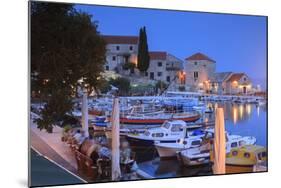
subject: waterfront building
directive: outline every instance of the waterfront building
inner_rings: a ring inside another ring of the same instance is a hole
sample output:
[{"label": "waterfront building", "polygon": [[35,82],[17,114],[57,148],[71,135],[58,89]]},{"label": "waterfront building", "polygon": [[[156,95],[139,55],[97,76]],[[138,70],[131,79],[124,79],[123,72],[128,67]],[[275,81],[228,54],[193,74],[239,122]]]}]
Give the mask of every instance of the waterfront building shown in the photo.
[{"label": "waterfront building", "polygon": [[151,51],[150,53],[149,51],[150,58],[150,62],[149,67],[145,74],[145,76],[151,80],[162,81],[168,84],[173,83],[178,83],[178,72],[182,70],[182,66],[183,62],[178,58],[166,52],[162,51]]},{"label": "waterfront building", "polygon": [[209,82],[210,86],[210,88],[209,92],[215,94],[225,94],[226,92],[226,85],[227,85],[226,81],[230,78],[233,73],[231,72],[216,72],[210,80]]},{"label": "waterfront building", "polygon": [[191,56],[186,58],[185,60],[184,69],[186,76],[186,90],[193,91],[208,92],[210,89],[209,80],[214,76],[216,68],[216,62],[207,56],[201,53],[196,53]]},{"label": "waterfront building", "polygon": [[150,60],[149,67],[144,76],[142,76],[137,68],[125,68],[125,66],[131,63],[136,67],[137,65],[138,41],[138,36],[121,36],[107,35],[103,35],[103,37],[106,42],[106,57],[105,72],[115,72],[121,75],[129,77],[131,81],[139,83],[140,80],[147,81],[151,83],[158,81],[162,81],[172,86],[171,89],[175,90],[181,82],[179,81],[178,72],[183,69],[182,65],[183,61],[176,57],[166,52],[162,51],[155,51],[149,52]]},{"label": "waterfront building", "polygon": [[138,36],[121,36],[105,35],[101,36],[103,37],[106,43],[106,59],[105,70],[108,71],[117,71],[115,72],[121,71],[124,64],[127,63],[132,63],[137,64],[138,40],[139,40]]},{"label": "waterfront building", "polygon": [[[252,84],[250,78],[244,73],[220,72],[216,72],[216,61],[204,54],[199,52],[187,57],[184,61],[165,51],[149,51],[150,59],[149,67],[143,76],[136,67],[137,65],[138,44],[139,40],[138,36],[125,36],[103,35],[103,37],[106,43],[106,55],[105,72],[114,73],[121,76],[125,76],[131,80],[132,84],[147,83],[155,83],[159,81],[165,82],[168,86],[168,91],[188,91],[209,93],[218,94],[250,94],[253,90]],[[131,64],[133,64],[135,68],[131,68]]]},{"label": "waterfront building", "polygon": [[225,89],[225,94],[251,94],[252,90],[252,84],[250,78],[244,73],[234,73],[226,80]]}]

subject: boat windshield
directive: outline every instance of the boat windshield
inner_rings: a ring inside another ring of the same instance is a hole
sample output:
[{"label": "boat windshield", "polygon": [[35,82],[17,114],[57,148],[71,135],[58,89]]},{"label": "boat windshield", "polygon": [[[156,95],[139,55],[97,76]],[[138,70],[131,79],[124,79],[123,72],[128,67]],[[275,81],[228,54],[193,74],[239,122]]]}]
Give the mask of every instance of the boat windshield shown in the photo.
[{"label": "boat windshield", "polygon": [[168,122],[166,122],[161,126],[167,129],[171,128],[170,127],[170,123]]},{"label": "boat windshield", "polygon": [[180,132],[184,129],[182,129],[182,125],[180,124],[174,124],[171,129],[172,132]]}]

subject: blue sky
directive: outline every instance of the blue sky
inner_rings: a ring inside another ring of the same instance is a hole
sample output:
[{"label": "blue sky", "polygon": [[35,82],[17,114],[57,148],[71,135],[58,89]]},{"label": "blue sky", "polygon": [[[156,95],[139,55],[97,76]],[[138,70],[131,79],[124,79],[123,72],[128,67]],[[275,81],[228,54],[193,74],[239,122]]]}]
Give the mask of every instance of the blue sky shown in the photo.
[{"label": "blue sky", "polygon": [[146,9],[125,8],[85,5],[76,5],[76,9],[86,12],[92,15],[93,21],[98,21],[98,29],[102,34],[115,35],[138,35],[140,27],[145,26],[147,31],[149,50],[154,51],[165,51],[183,59],[197,52],[202,52],[217,62],[217,71],[223,71],[244,72],[250,76],[255,84],[261,84],[264,89],[266,82],[266,53],[267,47],[266,34],[266,17],[256,16],[249,16],[205,13]]}]

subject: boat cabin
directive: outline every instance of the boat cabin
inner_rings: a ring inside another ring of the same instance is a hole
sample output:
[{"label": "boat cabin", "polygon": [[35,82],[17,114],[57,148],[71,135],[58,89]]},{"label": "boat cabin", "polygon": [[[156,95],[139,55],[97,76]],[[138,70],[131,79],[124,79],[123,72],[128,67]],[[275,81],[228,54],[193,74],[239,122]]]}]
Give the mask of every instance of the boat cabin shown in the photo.
[{"label": "boat cabin", "polygon": [[[175,136],[183,136],[185,135],[185,131],[186,123],[184,121],[180,120],[176,120],[174,121],[168,121],[164,122],[160,128],[157,128],[149,130],[149,132],[150,132],[152,137],[158,137]],[[146,133],[147,135],[148,133],[148,132]]]},{"label": "boat cabin", "polygon": [[[267,160],[267,153],[266,148],[261,146],[255,145],[247,145],[240,148],[236,148],[232,149],[230,153],[227,156],[227,161],[225,162],[238,165],[254,165],[256,164]],[[239,164],[237,163],[238,161],[239,163]]]}]

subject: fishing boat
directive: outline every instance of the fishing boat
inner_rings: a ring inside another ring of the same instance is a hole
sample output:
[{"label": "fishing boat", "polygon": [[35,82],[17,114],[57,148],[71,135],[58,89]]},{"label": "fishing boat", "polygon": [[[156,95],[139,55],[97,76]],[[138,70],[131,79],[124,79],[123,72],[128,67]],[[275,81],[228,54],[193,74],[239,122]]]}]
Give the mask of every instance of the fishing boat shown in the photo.
[{"label": "fishing boat", "polygon": [[240,148],[233,148],[226,158],[226,173],[235,173],[252,172],[255,170],[255,166],[259,164],[264,163],[267,161],[267,152],[265,147],[256,145],[246,145]]},{"label": "fishing boat", "polygon": [[[182,142],[170,143],[155,143],[155,146],[158,152],[159,156],[163,158],[176,156],[177,153],[183,150],[185,150],[189,148],[195,148],[195,146],[198,150],[202,150],[198,147],[205,144],[206,143],[211,139],[213,139],[214,135],[214,129],[210,128],[203,131],[201,130],[195,130],[192,132],[187,132],[188,134],[184,137]],[[227,152],[229,152],[231,148],[235,147],[239,147],[248,144],[255,144],[257,138],[249,136],[243,137],[239,135],[231,135],[226,132],[226,138],[228,141],[226,144]]]},{"label": "fishing boat", "polygon": [[159,127],[146,129],[143,133],[129,133],[126,137],[129,142],[131,146],[137,146],[141,147],[146,146],[154,146],[154,142],[161,143],[174,143],[179,142],[180,138],[184,138],[186,134],[186,128],[187,126],[185,122],[181,120],[174,120],[170,121],[166,121]]},{"label": "fishing boat", "polygon": [[[205,143],[198,147],[186,149],[179,152],[177,154],[178,159],[183,165],[188,166],[201,165],[209,163],[212,156],[210,156],[211,151],[211,147],[210,142],[203,142]],[[245,136],[245,137],[238,135],[230,135],[226,132],[226,154],[230,153],[232,148],[238,148],[242,147],[246,145],[254,145],[256,142],[256,138],[251,136]],[[208,132],[204,138],[204,140],[213,139],[213,134],[214,134],[213,130],[212,130]]]},{"label": "fishing boat", "polygon": [[179,139],[177,142],[173,143],[165,143],[157,142],[157,140],[154,144],[160,157],[161,158],[165,158],[176,157],[177,152],[178,152],[185,149],[190,148],[196,147],[200,146],[203,140],[202,138],[204,137],[205,133],[204,131],[198,130],[193,130],[195,131],[191,131],[187,132],[186,138]]},{"label": "fishing boat", "polygon": [[147,114],[149,113],[143,114],[138,114],[128,115],[121,117],[120,118],[120,123],[127,124],[161,124],[168,120],[181,120],[187,122],[193,122],[197,121],[200,117],[200,114],[196,112],[186,112],[182,113],[153,113]]},{"label": "fishing boat", "polygon": [[181,151],[177,152],[177,156],[178,160],[182,165],[187,166],[192,166],[208,164],[210,161],[210,149],[208,144],[204,144],[206,145],[198,146],[200,147],[191,148]]}]

